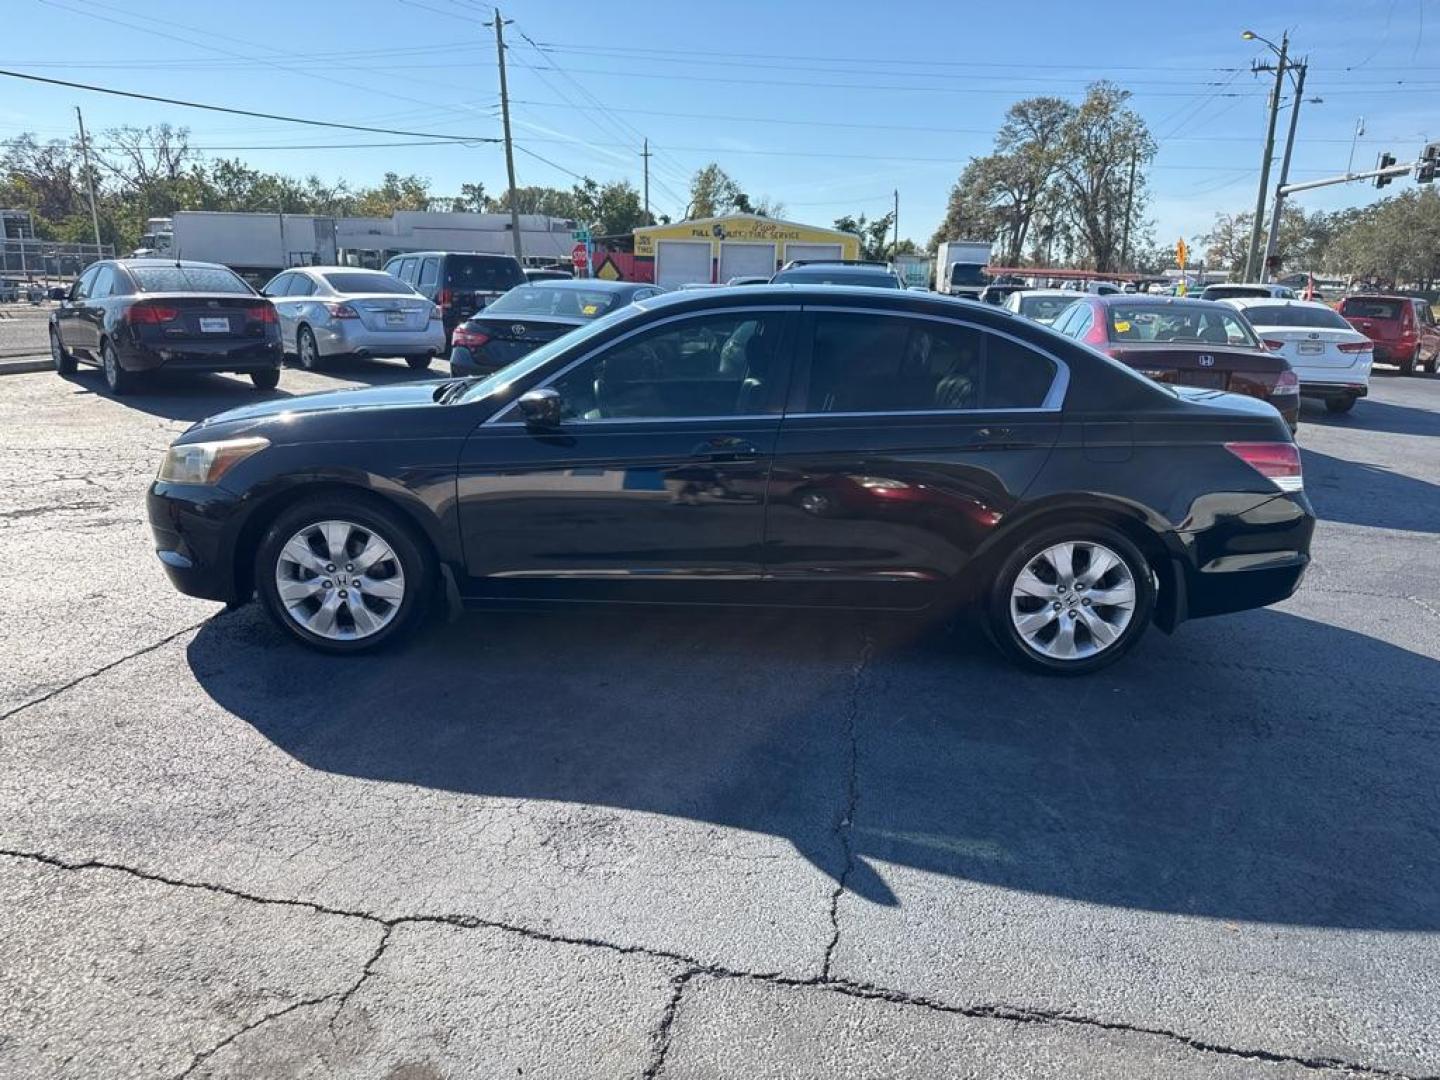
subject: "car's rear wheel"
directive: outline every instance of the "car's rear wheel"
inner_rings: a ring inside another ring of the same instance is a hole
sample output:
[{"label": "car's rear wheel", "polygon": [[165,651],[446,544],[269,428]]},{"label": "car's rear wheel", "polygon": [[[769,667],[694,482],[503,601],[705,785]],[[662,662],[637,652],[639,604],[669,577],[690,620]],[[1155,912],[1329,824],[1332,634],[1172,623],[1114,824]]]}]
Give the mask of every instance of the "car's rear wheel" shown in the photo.
[{"label": "car's rear wheel", "polygon": [[102,367],[108,389],[115,396],[125,396],[134,390],[136,379],[134,374],[125,370],[122,365],[112,343],[107,340],[102,345],[101,351]]},{"label": "car's rear wheel", "polygon": [[312,647],[332,653],[352,653],[370,650],[392,642],[410,630],[422,615],[432,588],[433,568],[423,542],[397,513],[365,497],[329,496],[298,504],[281,514],[266,533],[257,553],[254,573],[258,591],[269,616],[292,636]]},{"label": "car's rear wheel", "polygon": [[1150,622],[1155,600],[1155,584],[1149,564],[1135,544],[1117,530],[1094,523],[1077,523],[1044,528],[1020,543],[1002,563],[988,599],[987,627],[994,642],[1013,660],[1030,669],[1052,674],[1077,675],[1096,671],[1119,659],[1135,645]]},{"label": "car's rear wheel", "polygon": [[1351,411],[1357,399],[1352,395],[1345,395],[1325,399],[1325,407],[1328,413],[1335,414],[1347,413]]},{"label": "car's rear wheel", "polygon": [[278,386],[281,374],[279,367],[251,372],[249,376],[255,387],[260,390],[275,390]]},{"label": "car's rear wheel", "polygon": [[76,358],[63,347],[56,329],[52,325],[49,329],[49,342],[52,361],[56,371],[62,375],[74,374],[78,367]]},{"label": "car's rear wheel", "polygon": [[1416,367],[1420,362],[1420,346],[1417,345],[1411,355],[1400,362],[1399,367],[1402,374],[1407,375],[1412,375]]},{"label": "car's rear wheel", "polygon": [[429,354],[423,355],[411,355],[406,357],[406,364],[413,370],[426,370],[431,366],[432,358]]},{"label": "car's rear wheel", "polygon": [[297,358],[302,368],[309,371],[318,371],[322,366],[322,359],[312,330],[308,327],[302,325],[297,334]]}]

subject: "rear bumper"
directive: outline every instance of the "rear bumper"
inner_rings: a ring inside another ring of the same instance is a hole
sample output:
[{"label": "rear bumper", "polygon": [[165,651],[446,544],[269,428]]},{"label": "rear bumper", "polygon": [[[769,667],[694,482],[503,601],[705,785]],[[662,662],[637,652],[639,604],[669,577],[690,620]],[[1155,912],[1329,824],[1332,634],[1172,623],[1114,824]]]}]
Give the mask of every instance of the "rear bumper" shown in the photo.
[{"label": "rear bumper", "polygon": [[320,325],[313,327],[317,348],[322,356],[352,355],[382,357],[418,355],[434,356],[443,352],[447,338],[439,320],[431,320],[425,330],[383,331],[370,329],[358,324],[359,320],[338,320],[335,326]]},{"label": "rear bumper", "polygon": [[449,360],[452,373],[458,376],[487,375],[499,370],[503,366],[487,359],[483,353],[476,353],[466,346],[456,346],[451,349]]},{"label": "rear bumper", "polygon": [[1305,397],[1331,398],[1346,397],[1362,398],[1368,396],[1368,382],[1357,381],[1353,379],[1338,379],[1333,380],[1302,378],[1300,385],[1301,395]]},{"label": "rear bumper", "polygon": [[174,347],[154,346],[133,342],[116,344],[116,354],[122,368],[128,371],[178,370],[202,372],[248,372],[279,368],[284,360],[280,340],[269,340],[177,343]]},{"label": "rear bumper", "polygon": [[1290,394],[1270,397],[1265,400],[1277,410],[1293,432],[1297,429],[1299,421],[1300,403],[1300,394],[1292,393]]},{"label": "rear bumper", "polygon": [[1240,514],[1218,519],[1204,530],[1177,533],[1187,557],[1180,560],[1184,595],[1175,622],[1267,606],[1284,600],[1296,591],[1307,568],[1315,521],[1313,510],[1303,493],[1279,495]]}]

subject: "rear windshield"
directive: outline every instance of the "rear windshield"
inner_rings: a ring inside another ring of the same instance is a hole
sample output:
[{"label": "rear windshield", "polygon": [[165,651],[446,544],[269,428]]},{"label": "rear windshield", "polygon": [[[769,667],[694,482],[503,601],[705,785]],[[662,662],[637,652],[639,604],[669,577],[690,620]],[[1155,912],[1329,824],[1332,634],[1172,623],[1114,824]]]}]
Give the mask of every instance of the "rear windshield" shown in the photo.
[{"label": "rear windshield", "polygon": [[987,284],[989,279],[984,270],[984,264],[972,263],[956,263],[951,267],[950,278],[950,285],[974,286]]},{"label": "rear windshield", "polygon": [[1242,286],[1208,286],[1203,290],[1202,297],[1207,300],[1214,300],[1234,298],[1246,298],[1265,297],[1273,295],[1270,289]]},{"label": "rear windshield", "polygon": [[1356,298],[1347,298],[1341,303],[1340,312],[1344,316],[1380,319],[1395,319],[1400,317],[1403,301],[1362,299]]},{"label": "rear windshield", "polygon": [[1250,327],[1233,309],[1205,302],[1181,305],[1152,306],[1121,304],[1109,306],[1109,339],[1113,342],[1129,342],[1140,343],[1157,342],[1198,343],[1259,347],[1259,343]]},{"label": "rear windshield", "polygon": [[517,285],[524,284],[526,279],[520,266],[511,256],[496,256],[449,255],[446,259],[446,286],[452,289],[491,292],[503,292]]},{"label": "rear windshield", "polygon": [[322,274],[323,279],[335,290],[342,293],[380,293],[410,295],[417,295],[407,284],[389,274],[372,274],[338,272]]},{"label": "rear windshield", "polygon": [[168,265],[138,267],[132,264],[126,268],[141,292],[190,292],[244,294],[253,294],[253,290],[240,277],[224,267],[191,267]]},{"label": "rear windshield", "polygon": [[1334,310],[1324,307],[1311,307],[1278,304],[1247,306],[1243,311],[1253,326],[1349,329],[1349,324]]},{"label": "rear windshield", "polygon": [[892,274],[885,272],[868,272],[847,270],[843,268],[827,269],[813,267],[782,271],[772,280],[777,283],[792,284],[823,284],[861,286],[898,289],[902,287],[898,279]]},{"label": "rear windshield", "polygon": [[628,303],[628,299],[619,292],[571,287],[539,287],[528,285],[515,287],[484,309],[484,315],[529,316],[555,316],[594,319]]},{"label": "rear windshield", "polygon": [[1050,323],[1075,300],[1073,296],[1042,296],[1038,297],[1022,297],[1019,302],[1021,314],[1044,323]]}]

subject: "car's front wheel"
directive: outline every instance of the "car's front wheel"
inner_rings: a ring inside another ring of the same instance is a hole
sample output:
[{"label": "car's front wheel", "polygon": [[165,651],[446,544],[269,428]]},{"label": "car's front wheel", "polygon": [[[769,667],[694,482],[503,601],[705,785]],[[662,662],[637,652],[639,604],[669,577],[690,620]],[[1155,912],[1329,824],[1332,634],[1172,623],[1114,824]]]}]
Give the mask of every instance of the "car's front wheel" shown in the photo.
[{"label": "car's front wheel", "polygon": [[77,369],[77,359],[62,345],[58,332],[52,325],[49,329],[49,344],[53,364],[57,372],[62,375],[73,375]]},{"label": "car's front wheel", "polygon": [[295,505],[281,514],[268,530],[259,547],[254,570],[256,586],[268,614],[283,629],[309,646],[332,653],[351,653],[371,650],[405,635],[421,617],[431,591],[434,571],[423,542],[396,512],[366,497],[327,496]]},{"label": "car's front wheel", "polygon": [[988,598],[987,629],[1000,649],[1023,667],[1052,674],[1075,675],[1090,673],[1111,664],[1133,648],[1150,622],[1155,600],[1155,585],[1149,564],[1137,547],[1121,532],[1099,524],[1077,523],[1044,528],[1022,541],[1002,563]]}]

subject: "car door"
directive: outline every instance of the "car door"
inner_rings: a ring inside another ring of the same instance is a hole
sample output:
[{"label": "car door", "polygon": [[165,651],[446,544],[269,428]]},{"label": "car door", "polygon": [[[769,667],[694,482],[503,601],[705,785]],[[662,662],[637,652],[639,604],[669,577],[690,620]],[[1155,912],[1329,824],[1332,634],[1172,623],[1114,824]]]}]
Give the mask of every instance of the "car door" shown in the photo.
[{"label": "car door", "polygon": [[1043,464],[1060,433],[1060,410],[1069,373],[1061,360],[1013,335],[956,317],[808,306],[799,326],[796,368],[776,449],[768,493],[765,571],[786,603],[828,603],[901,609],[921,608],[946,594],[977,548],[1014,507]]},{"label": "car door", "polygon": [[262,291],[262,295],[271,300],[279,320],[281,339],[285,346],[287,352],[295,352],[296,326],[292,307],[287,299],[287,295],[297,274],[286,270],[270,280]]},{"label": "car door", "polygon": [[97,343],[93,336],[87,336],[90,324],[84,323],[81,316],[92,285],[100,269],[100,263],[88,268],[73,284],[67,297],[58,306],[55,313],[56,331],[64,348],[90,356]]},{"label": "car door", "polygon": [[1440,354],[1440,329],[1437,325],[1433,312],[1429,304],[1423,300],[1414,300],[1415,318],[1420,341],[1423,362],[1430,363]]},{"label": "car door", "polygon": [[761,582],[766,480],[779,422],[788,364],[785,341],[791,315],[784,307],[762,306],[678,315],[648,323],[587,353],[541,383],[559,393],[565,419],[551,429],[528,428],[514,405],[477,429],[463,450],[458,479],[459,517],[468,575],[464,590],[474,597],[532,600],[704,601],[730,602],[751,597]]},{"label": "car door", "polygon": [[107,302],[114,289],[116,272],[112,264],[102,263],[98,267],[87,294],[80,306],[78,317],[78,327],[83,348],[93,356],[99,357],[102,339],[105,332],[106,314],[109,306]]}]

